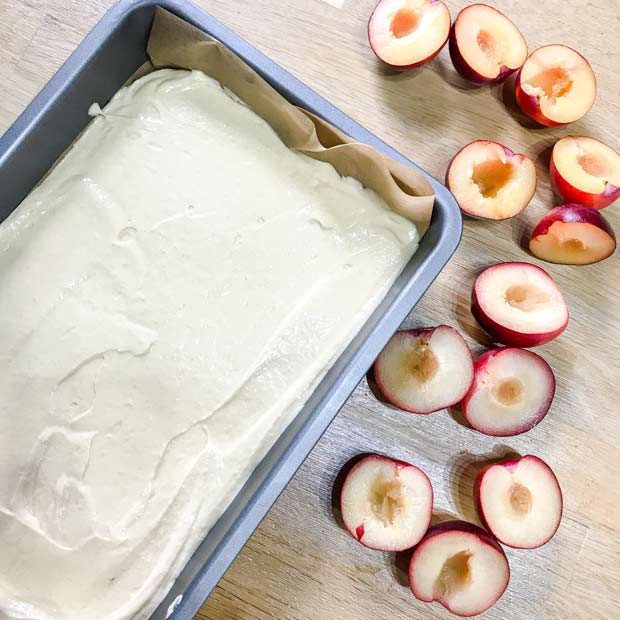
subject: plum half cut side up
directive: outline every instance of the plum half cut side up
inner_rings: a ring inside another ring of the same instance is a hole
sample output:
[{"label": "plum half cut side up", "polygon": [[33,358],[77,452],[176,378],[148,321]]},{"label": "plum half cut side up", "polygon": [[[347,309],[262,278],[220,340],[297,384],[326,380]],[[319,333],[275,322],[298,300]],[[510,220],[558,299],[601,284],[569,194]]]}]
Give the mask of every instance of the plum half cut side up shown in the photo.
[{"label": "plum half cut side up", "polygon": [[471,217],[494,220],[508,219],[518,214],[529,204],[536,190],[537,181],[536,170],[532,161],[524,155],[515,153],[510,149],[499,143],[485,140],[477,140],[463,147],[454,157],[449,166],[446,177],[446,183],[456,199],[462,212]]},{"label": "plum half cut side up", "polygon": [[529,247],[532,254],[545,261],[555,263],[575,265],[585,265],[595,263],[610,257],[616,249],[616,237],[608,221],[595,209],[578,204],[568,204],[554,208],[543,217],[532,232]]},{"label": "plum half cut side up", "polygon": [[497,264],[487,268],[477,277],[472,290],[472,312],[477,321],[494,340],[507,346],[527,348],[547,343],[564,331],[569,321],[568,307],[561,292],[555,282],[546,271],[535,265],[523,262],[509,262]]},{"label": "plum half cut side up", "polygon": [[461,10],[452,26],[449,43],[450,56],[457,72],[466,79],[474,83],[480,84],[500,82],[520,68],[526,60],[528,51],[526,42],[520,31],[505,15],[496,9],[484,4],[472,4]]},{"label": "plum half cut side up", "polygon": [[397,407],[411,413],[426,414],[449,407],[459,402],[467,392],[473,380],[473,363],[470,351],[463,337],[454,329],[446,325],[441,325],[436,327],[399,331],[393,336],[375,362],[374,367],[374,375],[378,388],[388,401]]},{"label": "plum half cut side up", "polygon": [[352,536],[362,544],[373,549],[393,552],[406,550],[417,544],[427,530],[430,522],[433,504],[433,490],[428,476],[419,468],[408,463],[379,455],[369,455],[360,460],[351,470],[345,479],[341,494],[341,510],[345,526]]},{"label": "plum half cut side up", "polygon": [[540,547],[553,537],[560,525],[563,509],[563,500],[560,485],[552,469],[541,459],[532,455],[526,455],[517,460],[508,460],[488,466],[477,476],[474,488],[474,494],[479,515],[486,528],[501,542],[507,546],[530,549]]},{"label": "plum half cut side up", "polygon": [[414,2],[407,0],[380,0],[370,17],[368,25],[368,37],[371,48],[377,57],[385,63],[395,69],[410,69],[421,65],[433,59],[445,45],[449,37],[451,18],[447,6],[439,0],[418,0]]},{"label": "plum half cut side up", "polygon": [[547,362],[536,353],[518,348],[506,347],[488,351],[478,358],[474,364],[475,376],[471,389],[462,401],[463,414],[472,427],[482,433],[493,436],[514,436],[528,431],[538,424],[546,415],[554,398],[556,384],[554,374]]},{"label": "plum half cut side up", "polygon": [[409,565],[409,579],[412,592],[417,599],[426,602],[438,602],[454,614],[465,617],[477,615],[489,609],[504,593],[508,585],[510,574],[508,562],[502,548],[490,534],[478,526],[462,521],[447,521],[431,527],[414,551]]},{"label": "plum half cut side up", "polygon": [[597,87],[594,73],[590,64],[582,55],[567,46],[554,44],[538,48],[529,56],[517,76],[515,92],[517,102],[524,112],[540,124],[548,126],[564,125],[578,120],[587,114],[593,105],[596,98]]},{"label": "plum half cut side up", "polygon": [[558,194],[569,203],[575,203],[598,209],[605,208],[620,197],[620,154],[602,142],[589,137],[579,136],[565,136],[554,145],[550,162],[550,174],[553,185]]}]

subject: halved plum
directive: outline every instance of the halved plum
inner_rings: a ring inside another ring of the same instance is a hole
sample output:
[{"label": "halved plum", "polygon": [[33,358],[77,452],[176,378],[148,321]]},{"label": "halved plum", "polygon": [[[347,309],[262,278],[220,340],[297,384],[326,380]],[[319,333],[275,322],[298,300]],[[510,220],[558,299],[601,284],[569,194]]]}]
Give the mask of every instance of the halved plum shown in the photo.
[{"label": "halved plum", "polygon": [[484,4],[473,4],[464,8],[458,15],[452,27],[449,42],[449,50],[454,67],[461,76],[475,83],[489,83],[502,81],[522,66],[527,58],[527,45],[524,38],[516,26],[502,13],[496,9]]},{"label": "halved plum", "polygon": [[413,547],[423,537],[429,526],[433,504],[433,490],[428,476],[420,469],[409,463],[374,454],[365,457],[354,466],[348,474],[344,482],[341,495],[341,509],[343,520],[347,529],[356,540],[372,549],[388,551],[400,551]]},{"label": "halved plum", "polygon": [[474,364],[475,372],[474,382],[461,404],[463,413],[470,425],[481,433],[493,436],[514,436],[530,430],[545,417],[553,400],[555,392],[555,377],[548,363],[536,353],[519,348],[505,347],[488,351],[478,358]]},{"label": "halved plum", "polygon": [[472,292],[472,313],[479,323],[497,342],[514,347],[532,347],[547,343],[564,331],[569,321],[568,307],[562,294],[554,280],[546,271],[535,265],[523,262],[507,262],[494,265],[484,270],[476,279]]},{"label": "halved plum", "polygon": [[540,47],[530,55],[519,72],[516,83],[516,99],[522,110],[540,124],[550,126],[567,124],[582,118],[591,108],[595,101],[597,88],[595,75],[589,62],[581,55],[573,49],[563,45],[554,44]]},{"label": "halved plum", "polygon": [[620,154],[605,144],[592,138],[580,136],[568,136],[559,140],[554,146],[550,163],[551,178],[556,191],[568,202],[580,204],[598,209],[604,208],[620,197]]},{"label": "halved plum", "polygon": [[532,232],[529,246],[531,253],[545,261],[562,264],[583,265],[595,263],[605,259],[612,255],[616,247],[616,239],[613,231],[607,220],[597,210],[578,204],[567,204],[554,208],[544,216]]},{"label": "halved plum", "polygon": [[453,614],[465,617],[481,614],[495,604],[505,591],[508,585],[510,574],[509,564],[502,548],[488,532],[473,524],[457,520],[443,522],[431,527],[415,549],[410,562],[409,573],[410,586],[414,596],[421,601],[430,602],[437,601]]},{"label": "halved plum", "polygon": [[374,377],[379,389],[389,402],[399,408],[412,413],[427,414],[453,405],[460,401],[469,389],[473,380],[473,363],[470,351],[463,337],[454,329],[446,325],[442,325],[435,327],[400,331],[395,333],[375,362],[374,367]]},{"label": "halved plum", "polygon": [[552,469],[541,459],[532,455],[527,455],[515,460],[508,460],[490,465],[478,474],[474,488],[475,499],[480,518],[487,529],[502,543],[512,547],[530,549],[540,547],[551,539],[560,525],[563,509],[563,499],[560,485]]},{"label": "halved plum", "polygon": [[368,32],[370,46],[379,59],[396,69],[408,69],[424,64],[436,56],[448,40],[451,20],[448,8],[440,0],[380,0],[369,19]]},{"label": "halved plum", "polygon": [[463,212],[473,217],[496,220],[507,219],[516,215],[528,205],[536,190],[536,170],[532,161],[524,155],[516,154],[508,148],[496,142],[485,140],[478,140],[467,145],[458,152],[450,163],[446,177],[446,182]]}]

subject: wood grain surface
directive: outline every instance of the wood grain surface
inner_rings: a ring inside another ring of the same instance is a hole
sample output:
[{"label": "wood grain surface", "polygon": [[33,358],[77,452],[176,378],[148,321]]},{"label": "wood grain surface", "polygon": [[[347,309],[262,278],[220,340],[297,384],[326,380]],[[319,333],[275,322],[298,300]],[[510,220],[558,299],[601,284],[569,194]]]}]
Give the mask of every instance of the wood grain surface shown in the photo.
[{"label": "wood grain surface", "polygon": [[[351,620],[438,619],[451,617],[438,604],[425,605],[412,598],[395,557],[365,549],[343,531],[331,509],[331,486],[341,466],[357,452],[379,451],[420,465],[434,483],[436,516],[449,514],[476,521],[471,492],[474,475],[485,461],[514,451],[539,455],[555,469],[564,490],[565,515],[555,539],[537,551],[507,550],[513,576],[508,591],[496,606],[482,616],[488,620],[617,620],[620,616],[620,443],[620,289],[620,258],[617,254],[600,265],[581,267],[542,265],[556,278],[569,304],[572,322],[556,341],[537,349],[554,368],[559,386],[549,416],[531,432],[515,438],[494,439],[464,427],[457,413],[441,412],[428,416],[413,416],[391,409],[377,400],[363,381],[201,610],[199,620]],[[546,210],[560,203],[550,189],[547,170],[550,146],[562,135],[581,134],[598,138],[620,150],[620,3],[597,0],[498,0],[494,4],[517,22],[531,49],[554,41],[575,47],[592,62],[599,84],[598,99],[588,117],[566,128],[534,128],[515,108],[510,88],[475,88],[462,81],[453,71],[446,48],[433,62],[416,71],[394,74],[377,63],[367,44],[366,25],[374,0],[197,0],[201,6],[372,131],[440,179],[452,155],[468,141],[483,138],[501,141],[516,151],[526,153],[536,162],[539,178],[536,198],[521,216],[503,223],[466,222],[461,248],[405,323],[408,327],[444,322],[461,329],[476,354],[489,344],[473,320],[467,304],[475,274],[494,261],[533,260],[521,247],[523,236]],[[112,3],[108,0],[0,0],[0,133],[4,131]],[[620,233],[620,203],[603,212]],[[448,1],[453,17],[466,2]]]}]

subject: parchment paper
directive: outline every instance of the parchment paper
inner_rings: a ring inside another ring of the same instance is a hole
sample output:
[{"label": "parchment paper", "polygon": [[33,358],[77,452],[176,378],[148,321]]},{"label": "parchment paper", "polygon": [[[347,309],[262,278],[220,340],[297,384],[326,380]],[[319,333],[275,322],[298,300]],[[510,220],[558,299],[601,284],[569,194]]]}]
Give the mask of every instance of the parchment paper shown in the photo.
[{"label": "parchment paper", "polygon": [[240,98],[272,127],[287,146],[311,157],[332,164],[341,176],[352,176],[382,197],[391,209],[415,223],[421,237],[427,229],[433,209],[434,193],[429,182],[415,170],[380,153],[372,147],[356,142],[330,124],[307,111],[291,104],[242,60],[213,38],[161,7],[157,6],[147,48],[151,66],[140,69],[139,75],[162,68],[198,69],[217,80]]}]

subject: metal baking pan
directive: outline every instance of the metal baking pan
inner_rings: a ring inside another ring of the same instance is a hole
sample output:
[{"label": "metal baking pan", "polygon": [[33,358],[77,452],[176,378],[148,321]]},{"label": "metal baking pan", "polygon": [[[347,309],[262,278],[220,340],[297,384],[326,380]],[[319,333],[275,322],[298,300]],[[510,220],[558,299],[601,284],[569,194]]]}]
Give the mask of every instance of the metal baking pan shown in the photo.
[{"label": "metal baking pan", "polygon": [[186,0],[122,0],[108,12],[0,140],[0,218],[4,219],[15,209],[90,120],[87,109],[94,100],[103,105],[147,59],[146,46],[155,6],[161,6],[213,36],[244,60],[291,102],[317,114],[360,142],[365,142],[391,157],[417,169],[429,179],[436,193],[432,222],[417,251],[377,309],[327,374],[302,410],[277,441],[227,510],[208,534],[153,615],[151,620],[190,620],[205,600],[361,379],[393,333],[407,316],[457,248],[462,232],[461,216],[454,198],[444,186],[193,4]]}]

